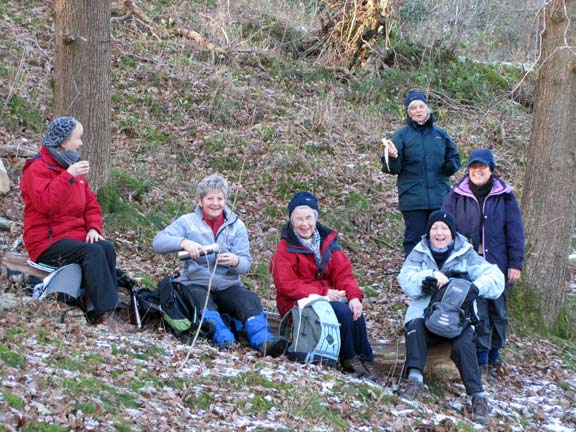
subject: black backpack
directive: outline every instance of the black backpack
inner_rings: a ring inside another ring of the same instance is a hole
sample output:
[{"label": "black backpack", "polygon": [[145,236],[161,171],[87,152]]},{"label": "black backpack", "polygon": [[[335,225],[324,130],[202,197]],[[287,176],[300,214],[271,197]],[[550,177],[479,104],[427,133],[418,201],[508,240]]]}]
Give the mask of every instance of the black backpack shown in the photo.
[{"label": "black backpack", "polygon": [[[164,328],[169,331],[185,343],[191,343],[200,323],[199,310],[186,286],[176,281],[170,276],[160,281],[156,290],[142,289],[135,291],[132,297],[131,314],[133,323],[138,325],[144,322],[158,320],[162,323]],[[203,320],[199,336],[209,338],[214,334],[215,329],[211,323]]]},{"label": "black backpack", "polygon": [[475,300],[471,300],[469,297],[471,282],[464,279],[457,278],[452,279],[432,296],[429,306],[424,310],[424,324],[429,331],[437,335],[451,339],[457,337],[469,326],[478,322],[475,305]]}]

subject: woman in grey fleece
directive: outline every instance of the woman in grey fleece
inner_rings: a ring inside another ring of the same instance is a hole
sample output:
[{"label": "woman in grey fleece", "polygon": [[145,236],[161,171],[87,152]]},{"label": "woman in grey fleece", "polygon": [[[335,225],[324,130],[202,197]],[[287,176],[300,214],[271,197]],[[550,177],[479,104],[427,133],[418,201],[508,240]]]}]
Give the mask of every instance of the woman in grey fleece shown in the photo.
[{"label": "woman in grey fleece", "polygon": [[209,292],[207,307],[203,312],[205,320],[213,324],[216,330],[212,338],[217,346],[224,349],[234,348],[237,343],[235,335],[219,314],[226,313],[245,328],[251,346],[265,355],[280,356],[284,351],[288,342],[283,338],[274,337],[271,333],[258,295],[244,286],[240,277],[249,270],[252,260],[249,250],[249,240],[246,226],[226,204],[227,200],[228,185],[225,179],[219,175],[213,174],[202,179],[197,187],[198,204],[193,212],[181,216],[156,235],[153,241],[153,250],[163,253],[186,251],[190,258],[184,260],[181,275],[177,280],[188,288],[199,309],[205,304],[206,296]]}]

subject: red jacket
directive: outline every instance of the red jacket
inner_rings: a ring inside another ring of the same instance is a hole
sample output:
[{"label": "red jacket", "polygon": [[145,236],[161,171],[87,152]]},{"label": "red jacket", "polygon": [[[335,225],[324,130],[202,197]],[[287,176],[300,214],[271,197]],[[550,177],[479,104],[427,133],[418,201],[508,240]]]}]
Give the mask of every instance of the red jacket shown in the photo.
[{"label": "red jacket", "polygon": [[82,176],[74,177],[65,170],[50,154],[44,145],[37,156],[27,161],[24,167],[20,185],[24,206],[24,243],[31,259],[35,261],[52,243],[64,238],[82,241],[86,240],[87,232],[93,228],[102,233],[103,222],[101,208],[97,201],[96,196],[90,189],[87,179]]},{"label": "red jacket", "polygon": [[277,308],[282,316],[288,313],[296,301],[311,294],[326,295],[329,289],[344,290],[349,301],[354,298],[363,299],[363,294],[357,283],[352,271],[350,261],[337,243],[337,232],[321,225],[317,224],[321,239],[322,262],[319,268],[315,261],[314,254],[310,249],[301,245],[294,233],[291,223],[287,223],[282,230],[282,237],[270,262],[270,271],[275,282]]}]

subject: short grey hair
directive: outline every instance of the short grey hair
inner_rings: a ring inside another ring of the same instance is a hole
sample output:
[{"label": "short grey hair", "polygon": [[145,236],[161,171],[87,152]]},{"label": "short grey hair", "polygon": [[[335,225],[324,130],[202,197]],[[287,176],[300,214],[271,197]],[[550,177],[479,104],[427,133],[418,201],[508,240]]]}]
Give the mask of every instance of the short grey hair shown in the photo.
[{"label": "short grey hair", "polygon": [[204,178],[198,183],[197,188],[197,194],[198,198],[202,198],[211,190],[218,190],[223,192],[226,199],[227,199],[228,189],[228,184],[225,178],[224,178],[218,174],[213,174]]}]

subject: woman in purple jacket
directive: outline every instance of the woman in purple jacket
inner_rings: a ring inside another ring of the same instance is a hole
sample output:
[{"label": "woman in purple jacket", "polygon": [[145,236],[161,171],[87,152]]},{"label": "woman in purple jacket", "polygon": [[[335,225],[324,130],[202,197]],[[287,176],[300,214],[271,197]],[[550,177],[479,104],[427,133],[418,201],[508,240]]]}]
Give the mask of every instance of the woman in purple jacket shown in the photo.
[{"label": "woman in purple jacket", "polygon": [[[490,263],[496,264],[506,277],[506,289],[520,279],[524,256],[524,231],[520,208],[511,187],[505,182],[494,174],[495,165],[492,152],[486,148],[472,151],[468,159],[468,175],[455,185],[444,201],[443,208],[456,216],[458,232],[466,236],[476,251]],[[496,300],[478,299],[478,311],[481,322],[477,329],[476,341],[478,358],[481,371],[487,378],[497,371],[500,364],[500,349],[505,346],[508,321],[505,292]]]}]

